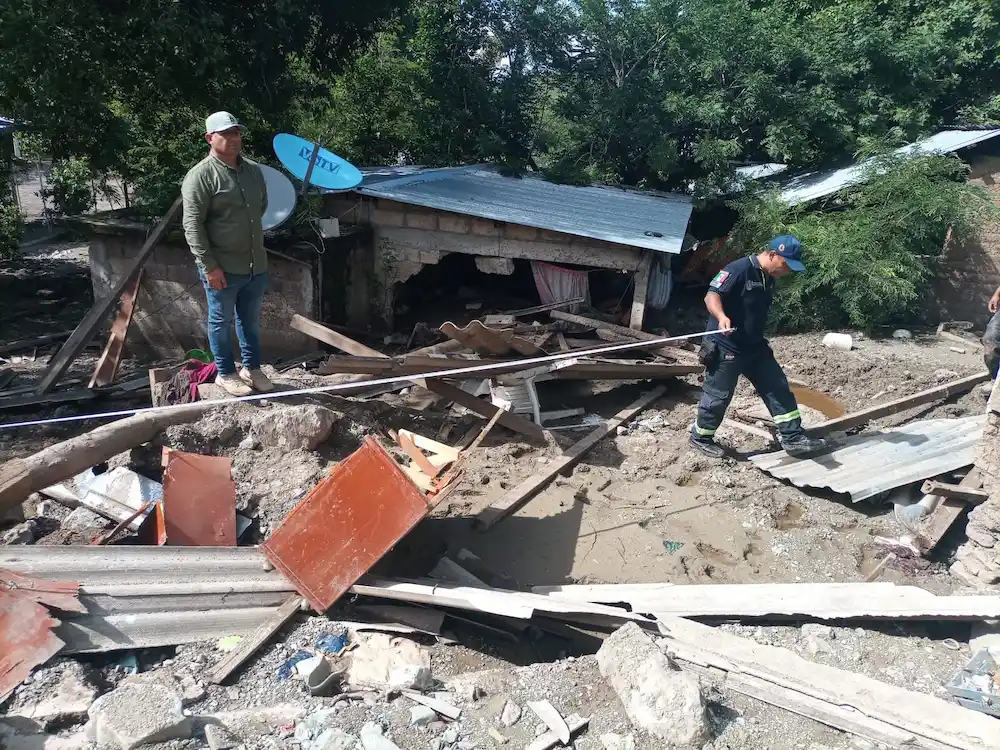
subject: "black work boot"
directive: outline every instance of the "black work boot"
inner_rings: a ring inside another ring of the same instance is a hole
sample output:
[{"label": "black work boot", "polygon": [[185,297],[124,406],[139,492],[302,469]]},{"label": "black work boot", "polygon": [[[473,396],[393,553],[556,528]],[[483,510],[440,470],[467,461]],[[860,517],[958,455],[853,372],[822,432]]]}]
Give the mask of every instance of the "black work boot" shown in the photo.
[{"label": "black work boot", "polygon": [[697,436],[693,431],[689,438],[689,443],[703,453],[712,458],[720,458],[724,457],[724,452],[722,448],[714,442],[712,438]]},{"label": "black work boot", "polygon": [[822,452],[827,448],[828,443],[825,439],[819,438],[813,438],[803,433],[799,433],[790,437],[781,437],[780,442],[781,446],[789,456],[796,457],[801,457]]}]

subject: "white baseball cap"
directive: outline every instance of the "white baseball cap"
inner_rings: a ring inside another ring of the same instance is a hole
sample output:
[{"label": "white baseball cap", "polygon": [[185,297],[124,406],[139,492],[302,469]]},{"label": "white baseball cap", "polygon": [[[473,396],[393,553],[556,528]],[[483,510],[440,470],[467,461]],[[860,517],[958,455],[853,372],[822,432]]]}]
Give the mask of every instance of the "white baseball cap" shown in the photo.
[{"label": "white baseball cap", "polygon": [[241,132],[246,127],[239,123],[235,116],[228,112],[224,111],[220,111],[212,114],[205,120],[205,133],[210,134],[224,131],[236,127],[240,128]]}]

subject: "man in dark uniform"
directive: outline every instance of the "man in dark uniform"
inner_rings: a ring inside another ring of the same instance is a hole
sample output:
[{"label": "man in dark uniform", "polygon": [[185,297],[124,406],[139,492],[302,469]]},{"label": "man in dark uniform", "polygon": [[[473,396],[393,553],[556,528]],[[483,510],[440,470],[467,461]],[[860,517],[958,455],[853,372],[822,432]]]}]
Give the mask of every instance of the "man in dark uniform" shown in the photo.
[{"label": "man in dark uniform", "polygon": [[776,279],[789,273],[805,271],[801,258],[801,243],[793,236],[786,235],[775,238],[764,252],[731,262],[713,278],[704,302],[711,315],[707,330],[719,332],[704,338],[700,357],[707,370],[696,421],[692,428],[690,440],[693,446],[716,459],[724,452],[713,440],[733,397],[740,375],[746,376],[762,398],[778,429],[781,446],[791,455],[799,457],[825,448],[825,441],[811,438],[804,433],[797,403],[764,335],[768,313],[773,301]]}]

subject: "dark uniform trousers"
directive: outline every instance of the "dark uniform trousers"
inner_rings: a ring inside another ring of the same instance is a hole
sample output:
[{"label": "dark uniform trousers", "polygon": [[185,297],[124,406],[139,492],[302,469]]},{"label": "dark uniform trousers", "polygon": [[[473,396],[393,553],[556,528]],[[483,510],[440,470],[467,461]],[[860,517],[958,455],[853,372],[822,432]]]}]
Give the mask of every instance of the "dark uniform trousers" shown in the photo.
[{"label": "dark uniform trousers", "polygon": [[717,347],[717,355],[707,368],[694,433],[703,440],[713,438],[723,419],[734,394],[740,375],[746,376],[763,400],[771,415],[782,438],[792,437],[802,432],[801,416],[795,397],[791,391],[786,376],[766,343],[748,353],[730,352],[721,347]]}]

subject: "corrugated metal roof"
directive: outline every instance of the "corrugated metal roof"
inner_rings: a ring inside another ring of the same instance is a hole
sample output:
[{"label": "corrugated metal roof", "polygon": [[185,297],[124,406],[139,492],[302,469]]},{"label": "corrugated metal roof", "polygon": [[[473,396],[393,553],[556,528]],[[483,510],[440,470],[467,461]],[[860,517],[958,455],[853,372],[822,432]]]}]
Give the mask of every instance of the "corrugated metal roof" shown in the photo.
[{"label": "corrugated metal roof", "polygon": [[[845,187],[862,182],[865,178],[865,167],[873,161],[869,159],[860,163],[843,168],[811,172],[791,179],[783,185],[781,198],[790,205],[795,205],[831,195]],[[915,155],[951,153],[990,139],[1000,135],[1000,128],[986,130],[953,130],[943,131],[918,142],[896,149],[896,153]]]},{"label": "corrugated metal roof", "polygon": [[102,546],[20,546],[0,548],[0,566],[29,576],[81,583],[79,600],[87,607],[87,614],[60,613],[62,624],[53,631],[66,645],[63,654],[170,645],[208,640],[249,632],[273,615],[294,588],[277,570],[266,571],[264,557],[256,547],[208,548],[204,547]]},{"label": "corrugated metal roof", "polygon": [[370,168],[362,170],[366,177],[356,193],[487,219],[528,226],[668,253],[680,253],[692,208],[691,198],[683,195],[655,194],[605,186],[586,187],[556,184],[535,176],[509,177],[483,165],[429,170],[413,167]]},{"label": "corrugated metal roof", "polygon": [[974,463],[976,446],[981,436],[986,415],[972,417],[919,421],[891,430],[850,437],[840,442],[837,449],[827,454],[807,459],[793,459],[783,451],[752,457],[751,461],[760,469],[777,478],[784,479],[797,486],[831,490],[850,495],[855,503],[886,491],[968,466]]}]

